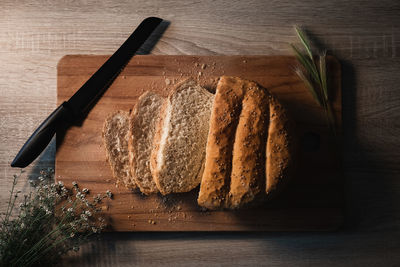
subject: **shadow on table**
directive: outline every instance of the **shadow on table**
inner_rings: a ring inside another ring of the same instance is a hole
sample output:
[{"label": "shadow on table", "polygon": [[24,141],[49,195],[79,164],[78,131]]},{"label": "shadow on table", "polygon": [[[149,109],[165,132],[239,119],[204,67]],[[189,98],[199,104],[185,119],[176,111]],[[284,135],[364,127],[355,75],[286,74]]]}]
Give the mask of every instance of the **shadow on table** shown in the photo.
[{"label": "shadow on table", "polygon": [[343,230],[351,232],[358,231],[399,230],[400,224],[395,225],[395,221],[399,222],[400,200],[400,192],[395,190],[396,173],[384,170],[389,166],[387,160],[377,157],[370,148],[360,142],[362,131],[367,131],[361,128],[367,126],[361,124],[363,118],[357,117],[357,108],[360,108],[357,102],[357,90],[363,90],[357,86],[356,77],[356,72],[350,62],[342,61],[343,85],[343,158],[345,177],[346,201],[346,208],[345,213],[346,219],[346,223]]},{"label": "shadow on table", "polygon": [[[343,59],[339,58],[342,68],[342,123],[343,127],[342,148],[343,165],[345,184],[345,223],[342,230],[350,232],[357,231],[370,231],[394,228],[399,231],[400,223],[396,224],[400,219],[393,214],[399,213],[400,207],[400,195],[394,190],[396,173],[384,170],[390,167],[388,160],[378,157],[374,153],[379,147],[371,148],[362,143],[363,133],[367,132],[366,128],[367,124],[363,122],[363,118],[358,115],[357,109],[363,108],[362,103],[358,103],[363,90],[357,82],[360,77],[352,62],[347,59]],[[312,42],[320,50],[323,48],[333,52],[336,47],[332,47],[310,32],[306,32]]]},{"label": "shadow on table", "polygon": [[38,179],[39,176],[41,171],[49,168],[54,168],[54,164],[56,145],[56,138],[53,137],[53,138],[45,149],[31,165],[26,168],[28,170],[26,173],[26,178],[29,180],[34,180]]}]

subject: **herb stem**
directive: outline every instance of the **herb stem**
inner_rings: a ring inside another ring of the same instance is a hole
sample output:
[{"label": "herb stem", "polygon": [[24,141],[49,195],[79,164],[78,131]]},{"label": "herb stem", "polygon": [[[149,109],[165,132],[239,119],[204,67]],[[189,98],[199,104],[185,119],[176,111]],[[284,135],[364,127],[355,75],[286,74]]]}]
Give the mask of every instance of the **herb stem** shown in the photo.
[{"label": "herb stem", "polygon": [[[10,195],[8,203],[8,205],[5,217],[5,223],[7,223],[9,222],[9,218],[11,213],[10,211],[12,198],[14,193],[15,186],[17,182],[17,178],[20,176],[14,175],[13,178],[12,189],[11,187]],[[15,204],[15,201],[12,203]]]},{"label": "herb stem", "polygon": [[328,126],[336,137],[335,118],[331,103],[327,79],[327,74],[326,53],[325,51],[319,55],[318,65],[312,53],[311,47],[303,31],[296,27],[295,28],[296,33],[302,44],[305,51],[304,55],[294,44],[290,44],[298,61],[303,68],[296,68],[295,72],[305,84],[308,89],[319,106],[323,107]]}]

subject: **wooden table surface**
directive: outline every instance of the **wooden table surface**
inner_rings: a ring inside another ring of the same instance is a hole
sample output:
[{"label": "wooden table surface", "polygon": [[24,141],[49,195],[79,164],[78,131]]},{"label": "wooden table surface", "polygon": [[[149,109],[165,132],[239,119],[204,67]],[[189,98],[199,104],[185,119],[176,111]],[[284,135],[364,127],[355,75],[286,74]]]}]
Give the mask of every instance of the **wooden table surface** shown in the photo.
[{"label": "wooden table surface", "polygon": [[[318,45],[324,46],[341,61],[343,77],[343,161],[346,183],[346,224],[341,231],[328,233],[106,233],[101,241],[95,241],[83,247],[80,252],[66,258],[64,264],[82,266],[200,266],[263,265],[276,266],[400,266],[400,27],[400,5],[398,1],[320,1],[316,0],[294,1],[164,1],[158,0],[138,1],[90,0],[64,1],[21,1],[1,0],[0,6],[0,210],[4,212],[13,174],[19,171],[8,166],[20,147],[38,125],[56,107],[56,63],[65,54],[112,54],[142,19],[148,16],[158,16],[170,21],[170,25],[151,53],[156,54],[223,55],[245,54],[272,55],[291,54],[287,43],[297,41],[292,26],[304,25]],[[35,176],[42,167],[54,167],[55,141],[27,170],[26,176]],[[19,187],[26,191],[29,186],[21,181]]]}]

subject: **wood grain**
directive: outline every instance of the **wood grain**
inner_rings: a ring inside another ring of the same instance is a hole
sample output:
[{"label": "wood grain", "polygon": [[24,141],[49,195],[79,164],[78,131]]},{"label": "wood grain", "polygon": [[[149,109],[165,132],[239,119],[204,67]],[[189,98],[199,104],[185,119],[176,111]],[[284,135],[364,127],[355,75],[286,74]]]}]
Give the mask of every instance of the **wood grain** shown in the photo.
[{"label": "wood grain", "polygon": [[[245,234],[241,233],[198,233],[165,234],[155,233],[112,233],[103,235],[103,241],[94,241],[66,259],[65,265],[92,266],[163,266],[167,265],[180,266],[268,265],[274,266],[394,266],[400,262],[400,247],[398,241],[400,233],[400,144],[397,139],[400,134],[399,86],[400,52],[399,2],[394,0],[374,1],[357,0],[351,1],[327,1],[307,0],[295,4],[291,1],[184,1],[175,0],[167,1],[153,0],[144,2],[103,0],[51,1],[46,0],[22,1],[3,0],[0,4],[0,171],[0,210],[4,212],[13,174],[19,172],[8,166],[23,143],[44,118],[56,107],[56,65],[60,58],[67,54],[112,54],[145,16],[155,15],[170,20],[171,25],[151,52],[153,54],[171,54],[224,55],[247,54],[272,55],[291,54],[287,42],[297,42],[292,26],[296,24],[305,27],[318,45],[326,48],[340,59],[343,71],[343,165],[346,183],[346,231],[326,234],[264,233]],[[55,141],[30,167],[18,185],[18,189],[29,190],[24,181],[25,176],[35,177],[41,168],[54,167]]]},{"label": "wood grain", "polygon": [[[339,156],[336,152],[332,137],[326,124],[323,109],[317,105],[304,85],[291,69],[296,64],[295,57],[275,56],[158,56],[145,55],[134,57],[90,112],[81,126],[75,126],[65,131],[57,131],[56,178],[69,186],[74,180],[82,187],[90,188],[93,194],[113,190],[115,200],[108,203],[109,209],[103,213],[110,218],[110,231],[278,231],[331,230],[339,227],[343,220],[343,180]],[[312,133],[321,139],[317,149],[313,149],[308,146],[300,146],[296,160],[298,168],[291,184],[282,197],[267,205],[247,211],[224,211],[202,212],[196,202],[198,191],[164,197],[154,195],[145,197],[138,193],[133,193],[120,185],[117,189],[105,156],[105,150],[101,135],[103,124],[106,116],[116,110],[130,110],[144,91],[154,91],[165,97],[173,89],[175,84],[187,77],[192,77],[198,80],[199,84],[215,92],[216,82],[221,75],[237,76],[257,82],[274,94],[284,103],[296,124],[298,142]],[[58,65],[58,105],[67,99],[107,60],[106,56],[78,56],[63,56]],[[337,120],[337,128],[341,133],[341,93],[340,66],[336,59],[329,58],[328,65],[330,75],[333,105]]]}]

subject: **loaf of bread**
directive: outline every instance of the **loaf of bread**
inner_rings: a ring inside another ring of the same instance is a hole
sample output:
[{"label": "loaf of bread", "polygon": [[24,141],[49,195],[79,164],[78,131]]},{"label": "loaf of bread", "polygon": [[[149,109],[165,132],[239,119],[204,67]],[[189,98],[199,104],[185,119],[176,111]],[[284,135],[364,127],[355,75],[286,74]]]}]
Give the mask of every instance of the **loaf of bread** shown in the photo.
[{"label": "loaf of bread", "polygon": [[[198,199],[198,204],[209,209],[218,209],[222,208],[235,209],[252,202],[256,199],[263,199],[266,194],[272,195],[284,185],[292,168],[292,144],[290,140],[293,135],[292,127],[288,127],[289,119],[286,112],[280,103],[265,89],[250,81],[235,77],[222,76],[218,83],[210,120],[210,129],[207,141],[205,167],[201,183]],[[279,153],[273,154],[279,148]]]},{"label": "loaf of bread", "polygon": [[125,111],[116,111],[108,116],[104,122],[102,136],[103,134],[103,142],[105,147],[106,153],[106,158],[110,165],[113,177],[115,178],[118,184],[122,184],[129,188],[133,189],[136,188],[136,185],[132,178],[129,162],[128,142],[129,134],[129,113]]},{"label": "loaf of bread", "polygon": [[147,91],[139,97],[138,101],[131,112],[129,122],[129,130],[130,136],[128,145],[130,166],[133,180],[139,188],[142,193],[146,194],[157,193],[158,191],[150,170],[150,158],[153,145],[153,141],[155,133],[155,128],[159,119],[160,109],[163,102],[164,98],[155,93]]},{"label": "loaf of bread", "polygon": [[161,108],[160,119],[157,126],[153,144],[153,149],[151,157],[151,170],[153,178],[159,191],[163,194],[187,192],[199,185],[202,175],[204,165],[205,151],[209,125],[209,121],[214,95],[209,92],[200,86],[193,80],[189,79],[179,84],[171,92]]}]

